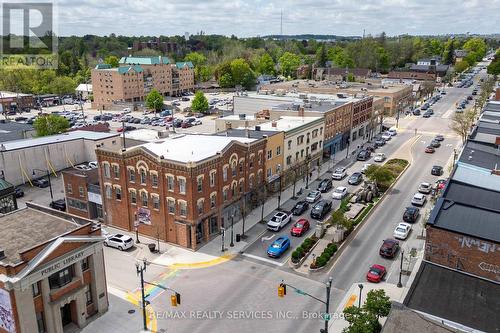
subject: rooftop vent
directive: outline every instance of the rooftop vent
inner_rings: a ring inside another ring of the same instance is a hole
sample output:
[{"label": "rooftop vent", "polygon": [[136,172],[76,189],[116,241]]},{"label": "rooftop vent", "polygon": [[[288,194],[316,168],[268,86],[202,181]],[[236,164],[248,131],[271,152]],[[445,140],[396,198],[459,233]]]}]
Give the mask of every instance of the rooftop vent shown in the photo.
[{"label": "rooftop vent", "polygon": [[0,260],[5,259],[6,255],[5,257],[5,253],[4,249],[0,248]]}]

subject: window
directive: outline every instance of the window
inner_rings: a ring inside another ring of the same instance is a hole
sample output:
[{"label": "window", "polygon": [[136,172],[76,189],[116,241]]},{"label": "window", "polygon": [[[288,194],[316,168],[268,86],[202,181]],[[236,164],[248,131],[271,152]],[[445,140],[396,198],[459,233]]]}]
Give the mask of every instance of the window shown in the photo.
[{"label": "window", "polygon": [[197,180],[197,190],[198,192],[202,192],[203,188],[203,177],[198,177]]},{"label": "window", "polygon": [[71,198],[67,198],[67,203],[68,207],[70,207],[83,211],[87,211],[87,204],[86,202]]},{"label": "window", "polygon": [[71,281],[73,277],[73,271],[72,266],[69,266],[49,276],[49,285],[51,289],[54,289],[62,287],[71,282]]},{"label": "window", "polygon": [[141,184],[146,184],[146,183],[147,179],[146,181],[147,176],[146,175],[146,171],[143,169],[141,169],[140,172]]},{"label": "window", "polygon": [[211,208],[215,208],[216,206],[216,195],[215,193],[211,195],[210,200],[211,204]]},{"label": "window", "polygon": [[276,149],[276,154],[277,156],[281,155],[281,146],[278,146]]},{"label": "window", "polygon": [[121,188],[117,187],[115,189],[115,196],[116,200],[121,201]]},{"label": "window", "polygon": [[112,190],[110,185],[105,185],[105,189],[106,197],[107,199],[111,199],[112,197]]},{"label": "window", "polygon": [[186,182],[185,178],[180,178],[178,179],[179,185],[179,191],[181,194],[185,194],[186,190]]},{"label": "window", "polygon": [[204,206],[204,202],[203,200],[199,200],[197,203],[197,210],[199,215],[203,214],[204,207],[202,206]]},{"label": "window", "polygon": [[168,191],[174,191],[174,177],[170,175],[168,175],[167,178],[167,187]]},{"label": "window", "polygon": [[184,201],[180,201],[179,204],[180,215],[185,217],[186,215],[187,217],[187,203]]},{"label": "window", "polygon": [[147,207],[148,205],[148,194],[145,192],[141,192],[141,196],[142,206]]},{"label": "window", "polygon": [[130,182],[135,182],[135,170],[133,169],[128,169],[128,178]]},{"label": "window", "polygon": [[252,189],[253,189],[254,181],[254,176],[252,175],[250,175],[249,180],[249,188]]},{"label": "window", "polygon": [[236,162],[234,162],[231,167],[232,171],[232,177],[235,177],[236,175]]},{"label": "window", "polygon": [[261,165],[262,163],[262,152],[259,152],[258,155],[258,164]]},{"label": "window", "polygon": [[155,195],[156,196],[152,196],[153,205],[153,209],[158,210],[160,209],[159,197]]},{"label": "window", "polygon": [[113,175],[115,179],[119,179],[119,166],[115,164],[114,166],[113,164]]},{"label": "window", "polygon": [[276,169],[276,174],[280,174],[281,170],[281,166],[279,163],[277,166],[276,164],[276,168],[275,171]]},{"label": "window", "polygon": [[226,181],[227,181],[228,177],[227,171],[228,173],[228,168],[229,167],[225,166],[223,168],[223,180]]},{"label": "window", "polygon": [[136,193],[135,191],[131,191],[130,193],[131,203],[135,205],[137,202],[137,198]]},{"label": "window", "polygon": [[36,319],[37,323],[38,333],[45,333],[46,331],[45,327],[44,316],[43,312],[36,312]]},{"label": "window", "polygon": [[234,183],[231,190],[231,194],[233,198],[236,194],[237,185],[235,184]]},{"label": "window", "polygon": [[210,187],[214,187],[215,185],[215,179],[216,171],[211,171],[210,174]]},{"label": "window", "polygon": [[240,161],[239,164],[239,172],[242,173],[243,171],[243,163],[244,165],[243,161]]},{"label": "window", "polygon": [[67,192],[68,194],[72,194],[72,184],[67,184]]},{"label": "window", "polygon": [[108,163],[104,163],[103,165],[104,175],[105,178],[110,178],[110,165]]},{"label": "window", "polygon": [[85,287],[85,291],[86,303],[87,306],[92,304],[93,302],[92,298],[92,294],[91,290],[90,285],[86,285]]},{"label": "window", "polygon": [[228,192],[227,188],[224,188],[223,191],[223,200],[224,202],[227,201],[228,197]]},{"label": "window", "polygon": [[239,192],[242,193],[244,192],[243,187],[243,181],[240,181],[239,186]]},{"label": "window", "polygon": [[288,149],[291,149],[292,145],[292,140],[288,140]]},{"label": "window", "polygon": [[33,297],[39,296],[41,294],[40,281],[37,282],[32,284],[32,293]]},{"label": "window", "polygon": [[85,271],[89,269],[89,257],[84,258],[81,262],[81,265],[82,271]]},{"label": "window", "polygon": [[151,174],[151,182],[153,187],[157,187],[158,185],[158,175],[156,173],[152,173],[154,174]]},{"label": "window", "polygon": [[272,150],[268,150],[267,154],[267,158],[268,160],[272,159]]},{"label": "window", "polygon": [[292,156],[287,156],[286,161],[287,165],[291,165],[292,163]]},{"label": "window", "polygon": [[272,168],[268,168],[267,171],[267,176],[269,179],[272,175]]},{"label": "window", "polygon": [[175,200],[171,199],[167,199],[168,203],[168,211],[170,214],[174,214],[175,212]]}]

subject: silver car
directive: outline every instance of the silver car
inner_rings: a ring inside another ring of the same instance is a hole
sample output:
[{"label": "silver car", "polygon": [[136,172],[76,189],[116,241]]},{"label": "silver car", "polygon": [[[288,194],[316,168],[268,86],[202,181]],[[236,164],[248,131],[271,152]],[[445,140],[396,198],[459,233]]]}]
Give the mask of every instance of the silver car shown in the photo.
[{"label": "silver car", "polygon": [[426,201],[426,197],[424,194],[420,193],[415,193],[411,201],[412,205],[418,206],[422,206],[424,205]]}]

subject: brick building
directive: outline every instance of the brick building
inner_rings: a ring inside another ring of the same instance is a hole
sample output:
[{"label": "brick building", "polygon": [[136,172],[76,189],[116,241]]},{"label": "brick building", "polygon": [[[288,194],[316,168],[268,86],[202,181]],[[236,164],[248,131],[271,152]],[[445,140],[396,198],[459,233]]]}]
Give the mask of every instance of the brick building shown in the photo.
[{"label": "brick building", "polygon": [[36,332],[57,333],[76,331],[107,311],[108,302],[102,245],[103,239],[100,228],[93,225],[89,221],[61,212],[54,216],[51,209],[27,203],[28,207],[0,216],[1,231],[0,238],[1,249],[0,254],[0,332],[32,333]]},{"label": "brick building", "polygon": [[176,53],[179,51],[179,47],[176,42],[166,41],[162,41],[157,37],[147,41],[133,41],[132,50],[135,52],[140,51],[144,49],[149,49],[156,50],[160,51],[165,54],[170,53]]},{"label": "brick building", "polygon": [[102,201],[100,190],[98,169],[86,170],[82,170],[71,168],[69,169],[63,170],[62,174],[65,197],[66,202],[67,212],[88,219],[97,219],[101,220],[103,218]]},{"label": "brick building", "polygon": [[265,164],[264,157],[266,143],[265,139],[255,139],[243,137],[227,137],[203,135],[176,135],[168,138],[119,151],[102,149],[96,150],[100,167],[100,184],[103,195],[104,221],[109,225],[131,231],[137,226],[139,233],[195,250],[220,232],[222,226],[227,227],[229,218],[240,215],[239,200],[253,191],[264,181]]}]

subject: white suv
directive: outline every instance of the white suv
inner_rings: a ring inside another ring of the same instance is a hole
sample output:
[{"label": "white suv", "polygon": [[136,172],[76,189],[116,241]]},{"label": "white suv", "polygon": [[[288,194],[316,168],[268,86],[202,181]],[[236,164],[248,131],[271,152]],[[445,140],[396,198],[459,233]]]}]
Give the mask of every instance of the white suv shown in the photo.
[{"label": "white suv", "polygon": [[346,168],[342,167],[338,168],[337,168],[332,175],[332,179],[336,180],[340,180],[347,176]]},{"label": "white suv", "polygon": [[116,248],[122,251],[126,250],[134,246],[134,242],[132,238],[130,236],[119,234],[112,234],[108,236],[107,236],[105,240],[104,241],[104,245],[107,246]]}]

